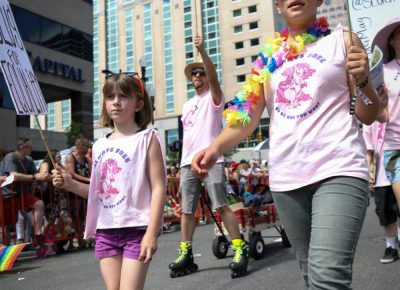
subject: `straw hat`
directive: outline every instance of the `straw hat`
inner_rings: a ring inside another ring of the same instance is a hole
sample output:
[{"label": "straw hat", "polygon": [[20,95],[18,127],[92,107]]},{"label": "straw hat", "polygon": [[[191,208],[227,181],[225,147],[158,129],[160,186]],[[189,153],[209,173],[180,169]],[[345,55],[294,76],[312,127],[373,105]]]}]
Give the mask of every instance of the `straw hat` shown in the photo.
[{"label": "straw hat", "polygon": [[372,45],[372,50],[376,44],[382,51],[383,53],[383,63],[387,63],[388,61],[389,48],[388,47],[388,40],[390,36],[397,27],[400,26],[400,18],[393,18],[386,23],[376,34],[373,40]]},{"label": "straw hat", "polygon": [[204,69],[204,66],[203,62],[194,62],[187,65],[184,70],[185,75],[190,82],[192,79],[192,70],[195,68],[200,68]]}]

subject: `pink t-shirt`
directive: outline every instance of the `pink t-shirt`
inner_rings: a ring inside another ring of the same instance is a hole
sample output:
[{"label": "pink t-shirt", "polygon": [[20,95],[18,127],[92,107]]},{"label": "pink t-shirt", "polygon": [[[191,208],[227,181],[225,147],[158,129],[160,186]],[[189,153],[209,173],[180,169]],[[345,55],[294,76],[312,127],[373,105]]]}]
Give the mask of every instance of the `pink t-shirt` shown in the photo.
[{"label": "pink t-shirt", "polygon": [[395,59],[388,63],[384,65],[384,80],[385,86],[388,92],[389,98],[388,106],[389,114],[389,119],[386,126],[386,135],[384,149],[387,150],[396,150],[400,149],[400,64]]},{"label": "pink t-shirt", "polygon": [[350,176],[369,180],[365,145],[355,117],[349,114],[350,93],[347,80],[345,65],[346,52],[343,35],[343,30],[339,29],[313,43],[306,46],[305,51],[294,60],[286,62],[274,72],[271,78],[270,95],[266,97],[267,107],[270,117],[270,160],[269,164],[270,186],[272,191],[289,191],[335,176]]},{"label": "pink t-shirt", "polygon": [[96,229],[103,229],[129,227],[147,226],[150,219],[151,188],[149,179],[146,170],[146,162],[148,149],[153,135],[160,142],[159,136],[156,130],[149,128],[144,130],[123,138],[114,139],[100,138],[93,146],[93,162],[88,201],[87,217],[85,231],[85,238],[90,238],[95,236]]},{"label": "pink t-shirt", "polygon": [[[200,95],[196,95],[187,101],[184,105],[181,119],[183,124],[183,142],[181,166],[190,165],[195,154],[201,150],[209,146],[220,133],[222,129],[222,113],[224,106],[224,98],[223,96],[221,102],[218,106],[214,104],[213,98],[210,90]],[[218,159],[217,163],[223,162],[223,155]]]},{"label": "pink t-shirt", "polygon": [[363,135],[366,145],[367,150],[373,150],[377,160],[376,175],[376,179],[374,187],[380,187],[389,186],[390,184],[386,176],[385,171],[383,164],[384,150],[383,150],[385,135],[385,131],[386,123],[381,123],[376,121],[369,126],[363,124]]}]

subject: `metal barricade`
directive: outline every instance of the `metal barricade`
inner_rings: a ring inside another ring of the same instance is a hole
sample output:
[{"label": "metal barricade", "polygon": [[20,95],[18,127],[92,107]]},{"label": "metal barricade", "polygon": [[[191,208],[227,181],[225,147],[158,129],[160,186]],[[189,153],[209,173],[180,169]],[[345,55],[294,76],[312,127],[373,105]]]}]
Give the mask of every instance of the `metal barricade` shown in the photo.
[{"label": "metal barricade", "polygon": [[[74,239],[82,240],[86,213],[86,200],[72,193],[67,192],[54,188],[50,180],[46,181],[14,182],[6,188],[0,188],[0,219],[1,241],[5,244],[15,244],[23,242],[32,242],[36,244],[43,241],[57,243]],[[43,219],[39,218],[43,215]]]}]

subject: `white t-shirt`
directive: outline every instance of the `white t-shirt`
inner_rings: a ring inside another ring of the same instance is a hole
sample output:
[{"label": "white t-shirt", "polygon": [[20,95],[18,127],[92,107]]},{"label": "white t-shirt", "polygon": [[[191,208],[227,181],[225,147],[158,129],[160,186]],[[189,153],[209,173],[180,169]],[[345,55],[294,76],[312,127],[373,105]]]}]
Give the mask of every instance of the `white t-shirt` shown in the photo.
[{"label": "white t-shirt", "polygon": [[93,146],[93,161],[88,200],[88,204],[87,217],[85,231],[85,238],[90,238],[95,236],[96,229],[101,229],[148,226],[150,218],[151,187],[146,168],[147,154],[150,142],[154,135],[160,143],[159,134],[154,130],[149,128],[129,136],[116,139],[108,139],[105,137],[98,139]]},{"label": "white t-shirt", "polygon": [[[217,107],[214,103],[211,92],[210,90],[200,95],[196,95],[185,103],[183,109],[182,118],[181,118],[183,125],[183,140],[181,166],[190,165],[195,154],[210,145],[222,131],[222,113],[224,106],[224,98],[223,96],[221,102]],[[218,160],[217,163],[223,162],[224,160],[222,155]]]}]

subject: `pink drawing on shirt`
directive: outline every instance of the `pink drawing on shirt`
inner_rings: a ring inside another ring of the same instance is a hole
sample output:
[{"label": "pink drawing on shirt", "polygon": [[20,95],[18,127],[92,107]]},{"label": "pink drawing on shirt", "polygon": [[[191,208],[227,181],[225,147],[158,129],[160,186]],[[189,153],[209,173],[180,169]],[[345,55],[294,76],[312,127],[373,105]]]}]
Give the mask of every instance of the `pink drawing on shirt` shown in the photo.
[{"label": "pink drawing on shirt", "polygon": [[108,159],[102,164],[101,171],[100,181],[99,188],[99,193],[100,195],[104,195],[105,200],[106,199],[110,198],[112,194],[118,194],[119,192],[113,185],[116,176],[121,170],[121,169],[118,165],[116,160],[112,159]]},{"label": "pink drawing on shirt", "polygon": [[313,75],[316,70],[311,68],[308,63],[300,63],[286,69],[282,74],[287,77],[285,80],[279,83],[277,90],[277,95],[276,102],[279,103],[287,104],[289,108],[295,108],[301,105],[301,101],[302,102],[313,99],[307,94],[303,91],[307,84],[306,80]]},{"label": "pink drawing on shirt", "polygon": [[385,125],[387,124],[383,123],[378,123],[378,135],[377,137],[378,141],[384,142],[383,141],[385,133]]}]

